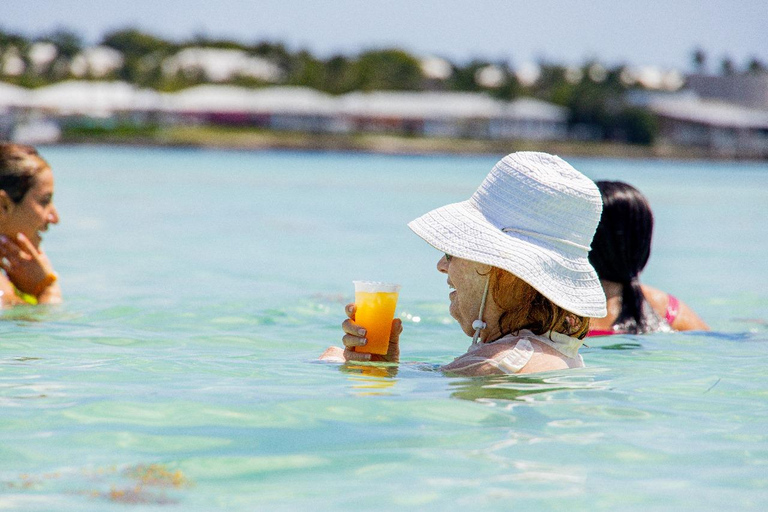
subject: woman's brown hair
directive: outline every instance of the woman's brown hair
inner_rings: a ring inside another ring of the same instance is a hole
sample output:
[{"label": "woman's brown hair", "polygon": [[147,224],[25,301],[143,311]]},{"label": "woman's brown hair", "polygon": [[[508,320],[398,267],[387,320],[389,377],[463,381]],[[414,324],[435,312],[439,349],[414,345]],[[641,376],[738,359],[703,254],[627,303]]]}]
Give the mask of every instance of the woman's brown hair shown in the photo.
[{"label": "woman's brown hair", "polygon": [[50,168],[48,164],[33,147],[19,144],[0,142],[0,190],[5,191],[9,198],[15,203],[20,203],[28,191],[34,184],[37,173]]},{"label": "woman's brown hair", "polygon": [[492,266],[490,273],[491,279],[491,291],[493,299],[503,312],[499,320],[499,328],[502,335],[513,333],[523,329],[531,330],[534,334],[541,335],[553,331],[583,339],[589,330],[589,318],[576,315],[555,304],[544,296],[529,284],[509,272]]}]

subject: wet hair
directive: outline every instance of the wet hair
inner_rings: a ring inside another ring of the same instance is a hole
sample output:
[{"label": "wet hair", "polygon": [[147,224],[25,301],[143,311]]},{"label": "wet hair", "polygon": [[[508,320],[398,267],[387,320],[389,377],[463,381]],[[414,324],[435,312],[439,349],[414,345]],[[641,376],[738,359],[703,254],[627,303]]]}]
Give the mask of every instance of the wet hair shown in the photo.
[{"label": "wet hair", "polygon": [[491,277],[491,284],[490,288],[493,299],[503,312],[499,320],[499,330],[503,336],[524,329],[531,330],[534,334],[541,335],[553,331],[580,338],[585,338],[589,328],[589,319],[575,314],[555,304],[543,295],[531,285],[507,271],[492,266],[490,273]]},{"label": "wet hair", "polygon": [[649,319],[643,307],[645,301],[639,281],[639,275],[646,265],[650,255],[654,220],[650,206],[645,196],[632,186],[618,181],[596,181],[603,200],[602,215],[593,240],[589,258],[600,279],[620,283],[623,289],[621,311],[613,326],[622,332],[637,333],[647,332],[650,328]]},{"label": "wet hair", "polygon": [[48,164],[33,147],[19,144],[0,142],[0,190],[4,191],[15,204],[21,202],[26,194],[33,186],[38,173],[50,168]]}]

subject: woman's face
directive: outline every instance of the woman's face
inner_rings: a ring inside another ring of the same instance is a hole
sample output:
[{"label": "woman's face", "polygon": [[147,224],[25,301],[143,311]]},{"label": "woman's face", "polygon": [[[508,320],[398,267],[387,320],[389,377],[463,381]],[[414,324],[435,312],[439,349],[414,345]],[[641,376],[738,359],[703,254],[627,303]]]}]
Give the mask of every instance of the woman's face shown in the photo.
[{"label": "woman's face", "polygon": [[58,213],[53,203],[54,181],[51,169],[46,169],[36,174],[33,185],[27,192],[19,203],[6,202],[7,210],[3,212],[3,218],[2,233],[13,240],[19,232],[25,235],[37,249],[42,241],[41,232],[46,232],[50,223],[55,224],[59,222]]},{"label": "woman's face", "polygon": [[[456,257],[443,256],[438,262],[437,270],[448,275],[447,283],[452,289],[449,295],[450,301],[450,315],[457,320],[465,333],[470,337],[475,333],[472,324],[478,317],[487,278],[490,268],[489,266]],[[487,300],[490,301],[490,294]]]}]

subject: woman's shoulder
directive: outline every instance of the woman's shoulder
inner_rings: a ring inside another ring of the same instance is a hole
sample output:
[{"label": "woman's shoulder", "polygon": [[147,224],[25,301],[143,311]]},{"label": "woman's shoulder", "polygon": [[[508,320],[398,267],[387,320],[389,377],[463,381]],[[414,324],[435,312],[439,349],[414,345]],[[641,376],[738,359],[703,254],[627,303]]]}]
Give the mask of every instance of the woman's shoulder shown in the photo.
[{"label": "woman's shoulder", "polygon": [[641,286],[643,295],[646,300],[651,306],[655,312],[663,318],[665,314],[669,301],[669,294],[662,290],[643,284]]},{"label": "woman's shoulder", "polygon": [[458,357],[452,362],[442,367],[442,371],[470,376],[510,374],[518,373],[524,368],[534,354],[535,350],[529,339],[524,336],[508,335],[498,340],[490,343],[480,343],[471,345],[465,354]]},{"label": "woman's shoulder", "polygon": [[443,370],[464,375],[481,375],[529,373],[584,366],[578,351],[582,341],[559,333],[552,332],[547,335],[538,335],[526,329],[517,333],[509,334],[494,342],[472,345],[466,353],[444,367]]},{"label": "woman's shoulder", "polygon": [[668,321],[673,329],[680,331],[691,330],[709,330],[708,325],[686,304],[673,295],[666,292],[647,285],[641,285],[644,296],[655,312],[662,318]]}]

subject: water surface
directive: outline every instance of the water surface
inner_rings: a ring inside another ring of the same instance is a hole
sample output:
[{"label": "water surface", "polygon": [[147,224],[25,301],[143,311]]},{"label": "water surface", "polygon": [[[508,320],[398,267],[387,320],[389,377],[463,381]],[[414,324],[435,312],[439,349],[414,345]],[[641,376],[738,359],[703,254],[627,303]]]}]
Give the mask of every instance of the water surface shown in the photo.
[{"label": "water surface", "polygon": [[[768,369],[768,277],[764,267],[768,247],[768,168],[767,164],[569,159],[593,179],[622,179],[635,185],[648,195],[658,222],[653,252],[643,281],[676,294],[710,323],[714,332],[621,336],[591,340],[583,353],[587,369],[519,377],[469,379],[444,376],[433,369],[463,352],[470,341],[448,315],[447,284],[434,267],[440,255],[408,230],[406,222],[432,208],[469,197],[498,157],[402,157],[359,154],[257,152],[81,146],[41,148],[55,169],[61,224],[48,232],[43,245],[58,270],[67,301],[62,307],[18,308],[3,312],[0,327],[0,510],[410,510],[760,510],[768,508]],[[398,312],[405,322],[400,367],[346,366],[316,362],[327,345],[339,344],[343,305],[352,298],[352,279],[395,280],[403,285]]]}]

